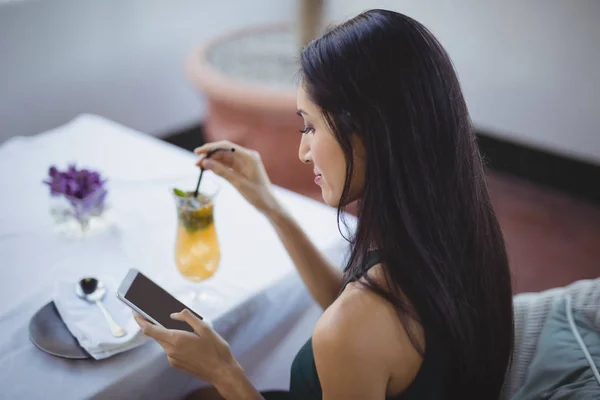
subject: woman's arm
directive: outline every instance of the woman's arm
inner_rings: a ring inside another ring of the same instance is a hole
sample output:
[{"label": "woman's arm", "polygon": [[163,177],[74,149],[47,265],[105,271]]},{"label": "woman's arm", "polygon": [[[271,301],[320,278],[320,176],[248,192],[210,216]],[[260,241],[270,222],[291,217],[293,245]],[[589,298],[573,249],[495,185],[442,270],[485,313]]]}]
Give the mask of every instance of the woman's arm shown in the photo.
[{"label": "woman's arm", "polygon": [[[270,181],[258,153],[227,141],[222,141],[214,143],[209,143],[195,150],[194,152],[202,157],[196,164],[210,170],[228,181],[258,210],[269,218],[314,299],[325,309],[333,302],[341,288],[343,281],[342,272],[330,264],[309,239],[294,220],[283,208],[279,203],[273,193]],[[220,152],[212,153],[216,148],[234,149],[235,151]],[[214,154],[210,159],[205,159],[209,153]]]},{"label": "woman's arm", "polygon": [[[313,297],[322,308],[326,309],[333,301],[342,287],[343,281],[342,273],[339,269],[332,266],[310,240],[290,215],[281,206],[273,193],[268,175],[258,153],[227,141],[209,143],[196,149],[195,153],[201,157],[197,164],[224,178],[236,188],[244,198],[258,210],[269,218],[299,272],[302,279]],[[220,148],[236,150],[230,151],[211,153]],[[213,154],[210,159],[205,159],[209,153]]]},{"label": "woman's arm", "polygon": [[256,390],[248,378],[240,365],[236,362],[223,372],[214,383],[214,386],[222,397],[227,400],[264,400],[263,396]]},{"label": "woman's arm", "polygon": [[230,400],[242,399],[247,400],[263,400],[262,396],[254,387],[233,355],[228,344],[208,325],[186,309],[181,312],[171,315],[172,319],[184,321],[193,328],[194,332],[179,330],[172,330],[153,324],[137,313],[134,314],[135,319],[144,334],[154,339],[165,351],[168,361],[173,367],[211,384],[215,387],[223,398]]},{"label": "woman's arm", "polygon": [[312,296],[323,309],[327,309],[333,302],[337,296],[343,284],[343,276],[342,271],[331,263],[311,241],[291,215],[280,206],[278,206],[264,213],[273,225],[305,284],[309,290]]}]

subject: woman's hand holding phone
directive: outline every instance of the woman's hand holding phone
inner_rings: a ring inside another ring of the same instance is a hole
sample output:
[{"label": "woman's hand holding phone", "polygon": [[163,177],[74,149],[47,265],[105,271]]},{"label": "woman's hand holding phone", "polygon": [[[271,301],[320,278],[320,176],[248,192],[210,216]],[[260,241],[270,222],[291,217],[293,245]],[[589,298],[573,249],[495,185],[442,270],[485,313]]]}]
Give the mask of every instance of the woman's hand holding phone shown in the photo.
[{"label": "woman's hand holding phone", "polygon": [[134,318],[145,335],[154,339],[164,350],[171,365],[176,368],[200,379],[216,386],[220,378],[231,375],[230,371],[239,367],[231,352],[228,343],[205,322],[196,317],[188,309],[171,315],[172,319],[185,322],[193,328],[194,332],[169,329],[153,324],[138,313],[134,313]]}]

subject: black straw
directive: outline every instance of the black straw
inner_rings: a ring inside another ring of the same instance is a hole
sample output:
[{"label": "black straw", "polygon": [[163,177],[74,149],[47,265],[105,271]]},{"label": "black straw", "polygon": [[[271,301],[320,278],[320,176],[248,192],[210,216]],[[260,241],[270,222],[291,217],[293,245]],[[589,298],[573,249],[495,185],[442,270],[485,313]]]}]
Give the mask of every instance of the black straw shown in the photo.
[{"label": "black straw", "polygon": [[[225,148],[218,148],[212,150],[207,153],[205,159],[207,159],[217,152],[222,151],[227,151],[234,152],[236,148],[223,149]],[[196,188],[194,192],[194,198],[198,198],[199,190],[204,170],[206,170],[202,167],[201,166],[201,171],[199,177]]]}]

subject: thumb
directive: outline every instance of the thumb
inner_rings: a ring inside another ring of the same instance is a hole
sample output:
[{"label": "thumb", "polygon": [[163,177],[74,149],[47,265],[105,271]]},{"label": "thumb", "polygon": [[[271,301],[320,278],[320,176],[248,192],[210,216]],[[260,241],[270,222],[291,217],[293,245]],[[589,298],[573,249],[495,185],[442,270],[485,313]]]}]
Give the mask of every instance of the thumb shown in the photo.
[{"label": "thumb", "polygon": [[191,312],[187,309],[184,310],[178,313],[174,313],[170,315],[172,320],[184,321],[189,325],[198,333],[204,330],[209,328],[209,325],[202,320],[197,317]]},{"label": "thumb", "polygon": [[239,173],[227,167],[223,164],[218,161],[211,159],[205,159],[202,163],[202,167],[208,170],[212,171],[216,174],[222,177],[228,181],[233,185],[237,187],[241,183],[242,177]]}]

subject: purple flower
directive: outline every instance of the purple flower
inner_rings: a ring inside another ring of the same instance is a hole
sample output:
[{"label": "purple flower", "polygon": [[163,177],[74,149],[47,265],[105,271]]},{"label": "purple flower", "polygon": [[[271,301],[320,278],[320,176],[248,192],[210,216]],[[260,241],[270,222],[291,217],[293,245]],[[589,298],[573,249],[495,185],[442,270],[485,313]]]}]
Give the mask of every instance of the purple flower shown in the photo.
[{"label": "purple flower", "polygon": [[56,167],[55,166],[51,166],[49,169],[49,176],[52,178],[59,174],[59,173]]},{"label": "purple flower", "polygon": [[98,172],[85,169],[78,170],[75,164],[70,164],[66,171],[59,171],[55,166],[51,166],[48,171],[48,179],[43,182],[49,186],[51,196],[63,196],[68,199],[73,206],[78,217],[86,214],[100,212],[103,210],[105,197],[107,192],[104,186],[105,182]]}]

